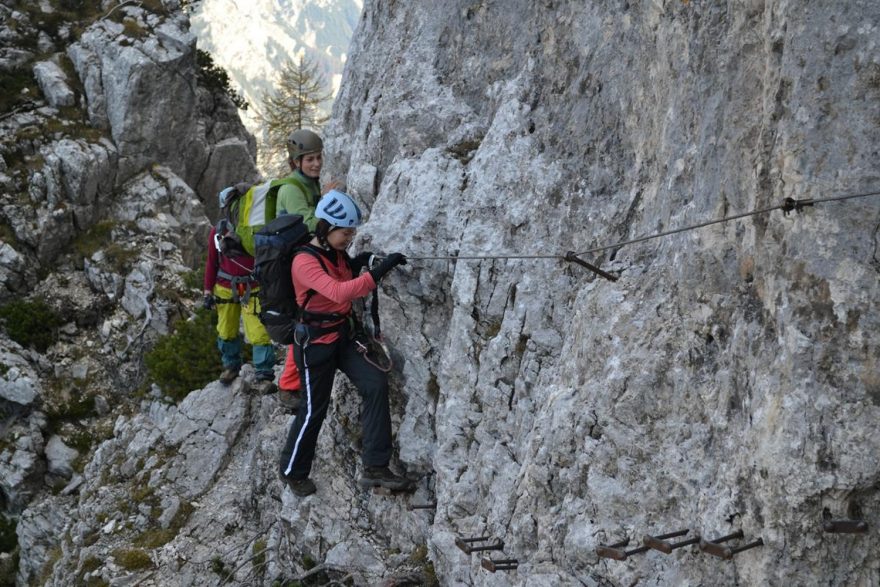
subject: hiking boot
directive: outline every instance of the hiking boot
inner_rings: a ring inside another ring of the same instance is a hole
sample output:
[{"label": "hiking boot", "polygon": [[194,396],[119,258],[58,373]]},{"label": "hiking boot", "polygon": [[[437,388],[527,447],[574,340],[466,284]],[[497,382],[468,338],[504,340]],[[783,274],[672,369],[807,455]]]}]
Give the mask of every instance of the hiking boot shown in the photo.
[{"label": "hiking boot", "polygon": [[297,410],[301,402],[301,394],[300,390],[292,390],[278,389],[278,399],[281,406],[287,409],[295,411]]},{"label": "hiking boot", "polygon": [[386,466],[384,467],[365,467],[364,473],[359,482],[362,488],[367,489],[374,487],[382,487],[393,490],[406,490],[412,487],[412,481],[404,477],[399,476],[395,474]]},{"label": "hiking boot", "polygon": [[224,385],[229,385],[238,377],[239,373],[239,368],[225,368],[222,372],[219,378],[220,383]]},{"label": "hiking boot", "polygon": [[265,395],[273,393],[277,388],[272,380],[261,379],[254,382],[251,387],[252,392],[258,395]]},{"label": "hiking boot", "polygon": [[287,485],[294,494],[300,497],[305,497],[316,492],[316,486],[309,478],[301,479],[284,478]]}]

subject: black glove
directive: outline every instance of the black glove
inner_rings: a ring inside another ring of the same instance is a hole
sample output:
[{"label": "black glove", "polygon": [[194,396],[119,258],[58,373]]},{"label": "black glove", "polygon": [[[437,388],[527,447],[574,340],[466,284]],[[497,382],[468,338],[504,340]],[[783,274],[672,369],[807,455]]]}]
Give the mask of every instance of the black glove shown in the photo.
[{"label": "black glove", "polygon": [[360,273],[363,268],[368,267],[370,259],[374,254],[371,252],[362,252],[350,260],[350,264],[352,269],[353,275],[356,276]]},{"label": "black glove", "polygon": [[206,293],[203,300],[203,308],[207,310],[212,310],[216,306],[215,295]]},{"label": "black glove", "polygon": [[406,257],[401,253],[392,253],[383,259],[379,265],[369,270],[369,272],[376,283],[393,268],[399,265],[403,265],[407,263]]}]

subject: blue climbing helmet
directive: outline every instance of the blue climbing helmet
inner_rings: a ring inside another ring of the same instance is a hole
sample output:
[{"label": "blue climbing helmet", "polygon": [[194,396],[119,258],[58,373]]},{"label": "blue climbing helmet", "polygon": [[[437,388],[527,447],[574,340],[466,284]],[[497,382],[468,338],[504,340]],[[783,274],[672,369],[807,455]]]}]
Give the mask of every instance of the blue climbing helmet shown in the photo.
[{"label": "blue climbing helmet", "polygon": [[332,226],[340,228],[358,227],[362,221],[362,212],[350,196],[340,191],[334,189],[330,191],[321,198],[316,207],[315,216],[326,221]]}]

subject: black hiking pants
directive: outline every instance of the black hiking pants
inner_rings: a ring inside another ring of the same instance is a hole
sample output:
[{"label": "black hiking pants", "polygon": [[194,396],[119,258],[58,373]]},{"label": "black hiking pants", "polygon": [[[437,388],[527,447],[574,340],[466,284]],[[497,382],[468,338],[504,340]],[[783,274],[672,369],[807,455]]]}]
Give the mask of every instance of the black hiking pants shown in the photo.
[{"label": "black hiking pants", "polygon": [[367,362],[345,330],[342,330],[340,339],[328,344],[311,344],[307,342],[304,349],[300,343],[294,342],[294,358],[300,374],[303,396],[296,415],[289,429],[286,442],[280,457],[280,475],[295,479],[303,479],[309,476],[321,427],[330,405],[332,388],[336,371],[341,370],[357,388],[362,397],[361,424],[363,433],[362,460],[364,466],[381,467],[389,463],[392,450],[392,443],[387,374]]}]

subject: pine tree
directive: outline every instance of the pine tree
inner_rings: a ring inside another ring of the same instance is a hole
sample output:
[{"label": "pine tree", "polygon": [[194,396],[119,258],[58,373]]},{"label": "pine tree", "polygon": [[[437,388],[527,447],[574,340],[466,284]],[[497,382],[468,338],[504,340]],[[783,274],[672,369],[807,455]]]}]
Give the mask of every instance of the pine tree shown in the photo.
[{"label": "pine tree", "polygon": [[315,64],[302,55],[297,62],[289,58],[282,67],[273,91],[263,93],[261,99],[262,107],[257,116],[264,126],[263,140],[261,144],[261,157],[264,163],[262,167],[278,167],[281,172],[287,166],[282,163],[287,159],[286,142],[290,133],[300,128],[319,130],[328,119],[319,108],[333,96],[326,88],[325,80]]}]

